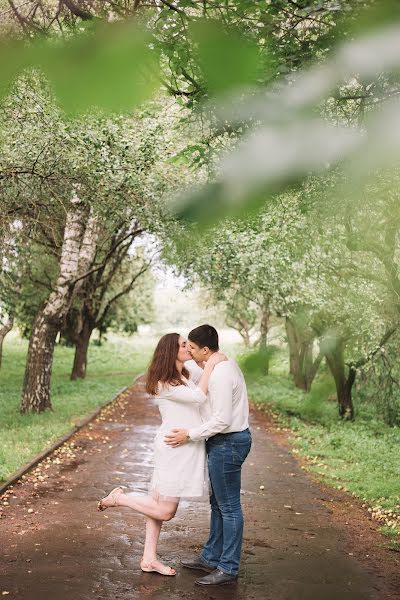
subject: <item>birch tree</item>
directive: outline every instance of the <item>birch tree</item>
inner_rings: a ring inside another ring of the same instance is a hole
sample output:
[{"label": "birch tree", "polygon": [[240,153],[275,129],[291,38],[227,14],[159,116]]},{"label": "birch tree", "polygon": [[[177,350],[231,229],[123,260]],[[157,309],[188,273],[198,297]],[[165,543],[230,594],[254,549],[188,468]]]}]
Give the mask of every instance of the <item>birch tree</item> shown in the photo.
[{"label": "birch tree", "polygon": [[82,201],[75,195],[71,202],[67,214],[61,253],[60,270],[55,288],[36,317],[33,326],[29,346],[21,400],[21,412],[25,413],[29,411],[40,412],[51,408],[50,389],[51,376],[55,341],[63,319],[69,310],[73,298],[83,284],[83,280],[94,258],[98,234],[98,225],[97,218],[93,213],[87,214],[87,210]]},{"label": "birch tree", "polygon": [[[83,288],[87,277],[101,271],[104,249],[118,230],[133,231],[154,230],[160,227],[161,207],[155,190],[162,188],[152,170],[152,166],[161,149],[158,125],[152,117],[149,109],[143,114],[127,118],[117,115],[112,118],[93,112],[73,121],[67,120],[57,105],[46,83],[36,74],[30,74],[18,81],[13,91],[1,107],[2,127],[2,203],[8,216],[5,228],[7,242],[3,247],[3,270],[0,281],[11,277],[18,283],[19,266],[30,263],[29,250],[46,252],[52,259],[52,271],[48,280],[49,291],[37,311],[32,326],[20,411],[41,411],[51,408],[50,389],[51,371],[55,339],[75,298]],[[101,236],[102,249],[97,245]],[[150,177],[151,186],[146,183]]]}]

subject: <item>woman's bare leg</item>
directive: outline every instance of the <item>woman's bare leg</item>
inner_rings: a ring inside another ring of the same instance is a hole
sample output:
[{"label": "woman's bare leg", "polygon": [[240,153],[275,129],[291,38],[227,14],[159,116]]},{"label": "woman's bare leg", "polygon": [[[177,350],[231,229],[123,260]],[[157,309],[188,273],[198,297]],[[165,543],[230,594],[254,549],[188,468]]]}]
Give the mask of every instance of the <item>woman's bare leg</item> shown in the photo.
[{"label": "woman's bare leg", "polygon": [[133,493],[129,493],[125,494],[122,489],[120,491],[114,492],[113,497],[107,500],[108,497],[104,498],[101,502],[103,506],[126,506],[133,509],[142,514],[153,519],[163,521],[172,519],[176,512],[178,506],[179,500],[158,500],[151,496],[140,496]]},{"label": "woman's bare leg", "polygon": [[169,567],[157,559],[157,546],[163,521],[152,519],[151,517],[147,517],[146,522],[146,533],[143,556],[141,563],[144,566],[151,566],[151,568],[156,569],[163,574],[168,575],[172,575],[176,574],[175,569]]},{"label": "woman's bare leg", "polygon": [[149,563],[157,559],[157,546],[161,530],[162,525],[162,521],[147,517],[146,522],[146,534],[143,555],[143,560],[145,563]]}]

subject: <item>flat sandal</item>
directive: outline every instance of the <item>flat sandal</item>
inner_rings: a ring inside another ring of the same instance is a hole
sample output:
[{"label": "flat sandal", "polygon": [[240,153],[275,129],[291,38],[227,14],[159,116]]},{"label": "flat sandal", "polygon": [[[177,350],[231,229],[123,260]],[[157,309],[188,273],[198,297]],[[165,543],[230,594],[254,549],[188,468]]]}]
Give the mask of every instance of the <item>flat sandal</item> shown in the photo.
[{"label": "flat sandal", "polygon": [[162,568],[158,568],[154,566],[155,561],[156,562],[160,562],[157,558],[149,563],[145,563],[141,559],[140,566],[142,571],[147,572],[154,572],[167,576],[175,576],[177,572],[173,568],[166,565],[162,565]]},{"label": "flat sandal", "polygon": [[[115,497],[117,491],[122,491],[123,493],[124,488],[123,486],[119,486],[115,488],[109,493],[109,494],[98,502],[97,507],[98,511],[103,511],[110,507],[114,507],[117,505]],[[111,498],[112,502],[112,504],[104,505],[103,502],[109,498]]]}]

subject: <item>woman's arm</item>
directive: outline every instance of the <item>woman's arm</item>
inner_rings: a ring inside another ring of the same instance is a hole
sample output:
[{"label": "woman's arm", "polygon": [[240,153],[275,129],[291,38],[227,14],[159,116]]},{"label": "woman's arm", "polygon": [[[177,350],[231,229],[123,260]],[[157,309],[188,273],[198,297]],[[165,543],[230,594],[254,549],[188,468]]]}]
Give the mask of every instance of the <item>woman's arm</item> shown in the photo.
[{"label": "woman's arm", "polygon": [[[208,360],[205,365],[203,374],[199,382],[198,389],[206,394],[208,389],[209,378],[216,364],[228,360],[224,354],[218,352],[213,354]],[[166,444],[172,447],[177,447],[192,440],[187,429],[179,428],[174,428],[163,438]],[[226,425],[223,423],[220,429],[222,430]]]},{"label": "woman's arm", "polygon": [[200,379],[198,383],[198,386],[206,395],[208,391],[208,385],[210,376],[215,366],[221,362],[226,361],[227,357],[223,353],[219,352],[214,352],[205,364],[203,372]]},{"label": "woman's arm", "polygon": [[189,371],[189,375],[190,379],[194,384],[198,385],[200,379],[203,373],[203,368],[194,361],[194,359],[185,362],[184,367]]},{"label": "woman's arm", "polygon": [[179,402],[188,403],[195,403],[200,404],[204,402],[207,398],[208,385],[210,376],[216,364],[227,359],[225,355],[221,353],[214,353],[207,362],[203,371],[200,379],[196,388],[194,388],[184,385],[173,386],[169,384],[162,387],[160,389],[159,397]]},{"label": "woman's arm", "polygon": [[162,387],[158,396],[160,398],[171,400],[176,402],[200,404],[205,402],[207,398],[206,394],[199,387],[193,388],[186,385],[182,385],[174,386],[169,384]]}]

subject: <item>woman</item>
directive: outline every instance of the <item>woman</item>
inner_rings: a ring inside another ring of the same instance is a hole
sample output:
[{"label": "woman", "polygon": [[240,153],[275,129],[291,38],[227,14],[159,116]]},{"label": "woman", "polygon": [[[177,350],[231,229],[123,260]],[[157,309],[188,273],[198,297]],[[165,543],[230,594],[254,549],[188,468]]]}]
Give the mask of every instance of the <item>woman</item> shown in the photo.
[{"label": "woman", "polygon": [[146,516],[146,535],[141,567],[142,571],[159,573],[163,575],[175,575],[176,571],[157,559],[156,549],[163,521],[171,520],[176,513],[181,497],[200,498],[207,483],[205,441],[191,442],[174,448],[167,446],[164,441],[165,434],[175,427],[193,428],[201,423],[199,406],[206,401],[209,378],[216,364],[227,359],[222,353],[214,353],[206,363],[197,384],[192,381],[185,363],[192,360],[184,338],[175,332],[162,337],[156,348],[147,375],[145,391],[156,398],[162,418],[162,424],[157,433],[154,444],[154,469],[148,496],[138,496],[132,493],[125,493],[120,485],[98,503],[98,509],[102,510],[114,506],[128,506]]}]

